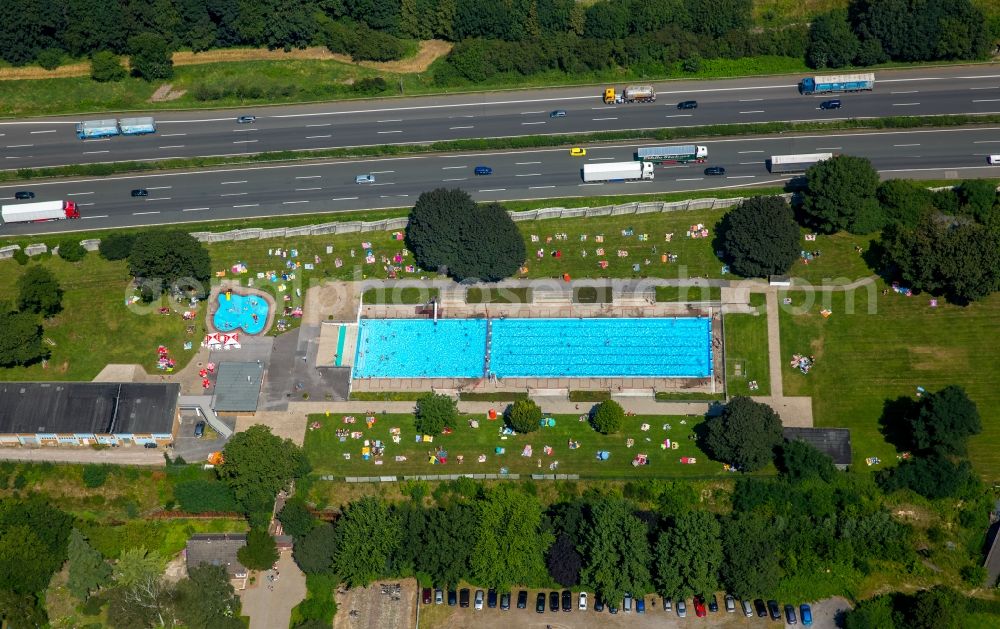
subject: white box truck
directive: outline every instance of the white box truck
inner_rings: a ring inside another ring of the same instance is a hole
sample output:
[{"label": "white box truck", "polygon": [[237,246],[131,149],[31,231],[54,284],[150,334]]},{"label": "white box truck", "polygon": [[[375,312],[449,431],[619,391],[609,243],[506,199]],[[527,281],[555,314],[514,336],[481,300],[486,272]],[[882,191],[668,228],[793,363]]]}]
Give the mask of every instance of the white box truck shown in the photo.
[{"label": "white box truck", "polygon": [[770,168],[770,172],[774,174],[793,173],[803,173],[811,166],[819,162],[833,157],[834,153],[815,153],[813,154],[779,155],[772,156],[769,161]]},{"label": "white box truck", "polygon": [[80,216],[76,203],[72,201],[44,201],[31,203],[12,205],[3,205],[0,209],[0,218],[4,223],[35,222],[79,218]]},{"label": "white box truck", "polygon": [[654,163],[633,161],[631,162],[619,162],[596,164],[584,164],[583,169],[583,182],[608,182],[641,180],[654,178]]}]

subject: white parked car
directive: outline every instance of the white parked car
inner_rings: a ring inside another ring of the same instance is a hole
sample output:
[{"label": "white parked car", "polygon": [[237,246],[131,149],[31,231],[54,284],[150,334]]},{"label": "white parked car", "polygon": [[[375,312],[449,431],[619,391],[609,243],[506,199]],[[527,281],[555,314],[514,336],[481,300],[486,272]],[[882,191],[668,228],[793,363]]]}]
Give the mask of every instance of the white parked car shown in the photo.
[{"label": "white parked car", "polygon": [[578,599],[579,600],[578,607],[580,611],[586,611],[588,607],[587,594],[586,592],[580,592]]}]

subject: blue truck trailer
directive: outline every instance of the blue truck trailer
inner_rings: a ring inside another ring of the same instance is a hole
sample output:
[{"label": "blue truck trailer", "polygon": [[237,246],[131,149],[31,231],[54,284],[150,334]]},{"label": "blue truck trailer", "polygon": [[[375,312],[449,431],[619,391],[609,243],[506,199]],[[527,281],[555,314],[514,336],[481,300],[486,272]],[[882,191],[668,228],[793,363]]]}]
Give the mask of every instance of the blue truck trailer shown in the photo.
[{"label": "blue truck trailer", "polygon": [[120,134],[120,130],[116,119],[105,119],[103,120],[94,120],[84,121],[76,125],[76,133],[80,139],[90,139],[116,136]]},{"label": "blue truck trailer", "polygon": [[858,73],[852,74],[817,76],[803,78],[799,86],[800,93],[804,95],[821,94],[829,94],[843,92],[871,91],[874,87],[875,81],[874,73]]},{"label": "blue truck trailer", "polygon": [[122,135],[134,135],[151,134],[156,132],[156,125],[153,117],[139,117],[135,118],[124,118],[117,121]]}]

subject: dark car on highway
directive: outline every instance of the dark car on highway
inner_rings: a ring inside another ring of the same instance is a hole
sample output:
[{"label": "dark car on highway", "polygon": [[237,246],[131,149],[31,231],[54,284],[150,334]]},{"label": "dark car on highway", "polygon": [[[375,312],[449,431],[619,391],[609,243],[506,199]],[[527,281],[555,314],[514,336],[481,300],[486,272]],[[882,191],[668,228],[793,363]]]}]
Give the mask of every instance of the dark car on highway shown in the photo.
[{"label": "dark car on highway", "polygon": [[555,612],[559,612],[559,593],[555,591],[551,591],[549,595],[549,607],[550,611]]},{"label": "dark car on highway", "polygon": [[252,115],[242,115],[237,118],[237,123],[242,124],[250,124],[255,122],[256,117]]},{"label": "dark car on highway", "polygon": [[693,100],[685,100],[687,101],[682,101],[677,104],[677,109],[697,109],[698,105],[697,101]]},{"label": "dark car on highway", "polygon": [[837,99],[833,99],[831,100],[824,101],[820,104],[820,108],[824,110],[840,109],[842,105],[841,100]]},{"label": "dark car on highway", "polygon": [[713,166],[705,169],[703,173],[707,176],[724,176],[726,173],[726,168],[719,166]]},{"label": "dark car on highway", "polygon": [[519,591],[517,598],[517,602],[516,604],[518,609],[525,609],[526,607],[528,595],[527,591],[521,590],[523,591]]},{"label": "dark car on highway", "polygon": [[18,200],[29,200],[35,198],[34,192],[30,191],[18,191],[14,193],[14,198]]},{"label": "dark car on highway", "polygon": [[131,197],[145,197],[149,195],[148,190],[144,189],[135,189],[131,190]]},{"label": "dark car on highway", "polygon": [[545,613],[545,594],[541,592],[537,594],[536,601],[536,613]]},{"label": "dark car on highway", "polygon": [[551,112],[550,111],[549,117],[552,118],[561,117],[565,117],[567,114],[567,112],[563,110],[555,110]]}]

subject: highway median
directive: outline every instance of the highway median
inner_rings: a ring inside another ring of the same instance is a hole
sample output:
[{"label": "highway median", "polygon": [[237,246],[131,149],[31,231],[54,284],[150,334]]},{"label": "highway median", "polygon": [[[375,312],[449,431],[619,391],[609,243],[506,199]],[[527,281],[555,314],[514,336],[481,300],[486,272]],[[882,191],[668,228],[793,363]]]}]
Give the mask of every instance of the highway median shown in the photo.
[{"label": "highway median", "polygon": [[198,157],[143,161],[129,161],[9,170],[0,172],[0,182],[10,182],[69,177],[104,177],[121,174],[226,166],[336,159],[375,158],[419,154],[518,150],[629,141],[665,142],[698,138],[729,137],[864,130],[888,130],[953,127],[1000,124],[1000,114],[975,115],[907,116],[856,118],[832,121],[775,122],[711,125],[569,134],[482,138],[407,144],[392,144],[298,151],[279,151],[237,156]]}]

